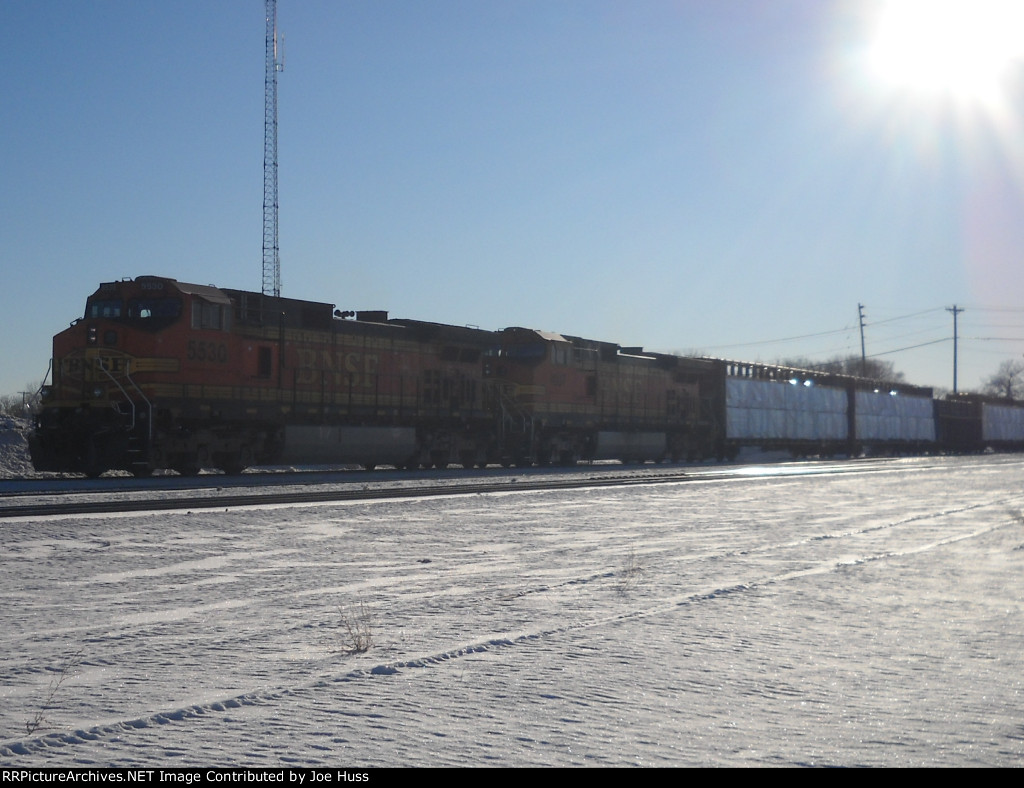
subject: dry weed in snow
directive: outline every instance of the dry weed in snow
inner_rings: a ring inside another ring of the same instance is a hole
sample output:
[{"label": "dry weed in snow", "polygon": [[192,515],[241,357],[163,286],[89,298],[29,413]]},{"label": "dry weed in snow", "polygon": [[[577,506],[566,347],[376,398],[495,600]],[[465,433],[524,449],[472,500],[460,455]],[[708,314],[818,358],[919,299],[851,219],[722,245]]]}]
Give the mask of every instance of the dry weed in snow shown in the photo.
[{"label": "dry weed in snow", "polygon": [[636,588],[640,581],[643,571],[643,567],[637,555],[635,548],[631,546],[628,551],[625,557],[623,567],[618,573],[617,589],[621,594],[625,594]]},{"label": "dry weed in snow", "polygon": [[51,681],[38,708],[32,712],[30,717],[26,721],[25,726],[26,732],[30,735],[47,726],[46,713],[55,706],[55,700],[61,687],[81,660],[82,650],[79,650],[65,659],[57,675]]},{"label": "dry weed in snow", "polygon": [[341,624],[344,629],[343,640],[347,654],[358,654],[367,652],[373,646],[372,619],[364,603],[361,599],[354,611],[350,611],[345,608],[339,608]]}]

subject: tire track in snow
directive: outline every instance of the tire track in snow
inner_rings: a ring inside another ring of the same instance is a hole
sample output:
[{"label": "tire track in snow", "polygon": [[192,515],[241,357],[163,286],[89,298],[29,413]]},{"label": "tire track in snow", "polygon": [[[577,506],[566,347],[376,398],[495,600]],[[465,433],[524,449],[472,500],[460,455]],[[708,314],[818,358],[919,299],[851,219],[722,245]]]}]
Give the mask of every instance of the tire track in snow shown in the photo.
[{"label": "tire track in snow", "polygon": [[[815,534],[794,540],[732,550],[701,553],[674,560],[683,561],[710,560],[767,553],[781,549],[790,548],[831,540],[838,540],[893,529],[898,527],[991,507],[1019,505],[1024,505],[1024,495],[1020,495],[953,508],[918,514],[895,521],[832,533]],[[515,593],[492,597],[500,601],[510,601],[569,587],[586,585],[592,582],[613,578],[620,576],[621,571],[609,570],[567,580],[557,583],[541,585],[520,590]],[[988,531],[981,531],[972,535],[980,535]],[[897,554],[887,553],[882,555],[887,557]],[[941,544],[937,543],[927,549]],[[1002,527],[1005,523],[995,527]]]},{"label": "tire track in snow", "polygon": [[797,547],[814,542],[858,536],[887,530],[911,524],[976,510],[999,506],[1024,505],[1024,494],[991,501],[987,501],[954,508],[950,508],[915,515],[898,520],[834,533],[817,534],[786,542],[770,545],[765,545],[721,554],[724,558],[733,555],[747,555],[766,552],[782,548]]}]

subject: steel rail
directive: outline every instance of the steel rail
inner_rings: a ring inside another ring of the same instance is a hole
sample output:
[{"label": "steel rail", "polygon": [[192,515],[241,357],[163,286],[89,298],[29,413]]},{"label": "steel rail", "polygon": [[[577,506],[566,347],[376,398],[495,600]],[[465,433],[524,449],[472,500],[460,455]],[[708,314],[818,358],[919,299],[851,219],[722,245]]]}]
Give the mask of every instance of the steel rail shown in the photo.
[{"label": "steel rail", "polygon": [[[506,481],[431,486],[314,490],[239,494],[216,496],[37,503],[0,507],[0,519],[85,514],[106,514],[150,511],[203,510],[297,504],[405,499],[484,494],[602,488],[721,481],[742,481],[788,478],[792,475],[766,470],[762,473],[741,474],[722,472],[697,474],[689,473],[618,476],[595,476],[571,479],[513,478]],[[878,472],[893,468],[885,464],[868,466],[802,468],[800,475],[828,475]]]}]

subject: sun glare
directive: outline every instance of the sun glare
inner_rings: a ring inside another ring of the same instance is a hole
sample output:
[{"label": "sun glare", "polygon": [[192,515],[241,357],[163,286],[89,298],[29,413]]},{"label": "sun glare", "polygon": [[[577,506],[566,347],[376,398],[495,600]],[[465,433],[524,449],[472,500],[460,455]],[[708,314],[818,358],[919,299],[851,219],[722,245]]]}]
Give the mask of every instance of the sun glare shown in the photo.
[{"label": "sun glare", "polygon": [[876,78],[893,87],[923,94],[939,94],[963,100],[989,100],[997,93],[1010,68],[1019,64],[1024,51],[1024,0],[889,0],[880,7],[869,55],[869,65]]}]

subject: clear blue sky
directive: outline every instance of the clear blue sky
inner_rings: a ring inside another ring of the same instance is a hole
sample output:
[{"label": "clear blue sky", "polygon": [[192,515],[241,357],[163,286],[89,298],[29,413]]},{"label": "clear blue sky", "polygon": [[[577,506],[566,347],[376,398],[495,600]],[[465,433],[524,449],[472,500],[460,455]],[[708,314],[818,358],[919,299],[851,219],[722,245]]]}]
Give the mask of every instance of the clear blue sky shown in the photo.
[{"label": "clear blue sky", "polygon": [[[996,108],[929,99],[882,83],[864,65],[880,3],[870,0],[435,0],[279,0],[286,65],[279,82],[280,240],[284,295],[332,302],[344,309],[389,309],[392,315],[496,329],[516,324],[644,347],[762,361],[860,352],[856,304],[866,305],[868,354],[924,345],[885,356],[917,384],[951,386],[953,303],[961,305],[960,387],[977,386],[1001,361],[1024,354],[1022,86],[1018,65],[1007,101]],[[98,282],[147,274],[253,290],[261,288],[264,28],[262,0],[2,0],[0,12],[4,121],[0,126],[0,249],[5,285],[0,296],[0,393],[19,390],[46,371],[51,336],[77,317]]]}]

